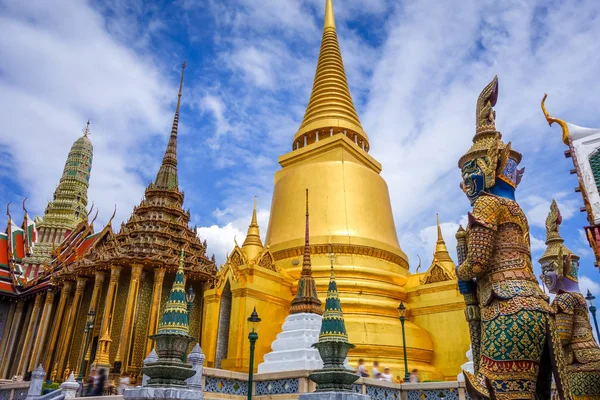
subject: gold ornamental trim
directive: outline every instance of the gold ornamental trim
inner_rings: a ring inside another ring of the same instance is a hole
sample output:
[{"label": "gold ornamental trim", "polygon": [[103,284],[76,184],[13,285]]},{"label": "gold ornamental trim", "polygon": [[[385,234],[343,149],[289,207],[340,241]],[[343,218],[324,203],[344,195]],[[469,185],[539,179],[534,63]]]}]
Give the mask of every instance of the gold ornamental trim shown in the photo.
[{"label": "gold ornamental trim", "polygon": [[[367,246],[347,244],[318,244],[314,245],[310,245],[310,251],[311,255],[323,254],[327,255],[332,251],[339,255],[357,255],[377,258],[396,264],[404,269],[408,269],[407,262],[403,257],[388,251]],[[304,246],[297,246],[295,247],[274,252],[273,253],[274,261],[278,261],[289,258],[294,258],[303,255]]]}]

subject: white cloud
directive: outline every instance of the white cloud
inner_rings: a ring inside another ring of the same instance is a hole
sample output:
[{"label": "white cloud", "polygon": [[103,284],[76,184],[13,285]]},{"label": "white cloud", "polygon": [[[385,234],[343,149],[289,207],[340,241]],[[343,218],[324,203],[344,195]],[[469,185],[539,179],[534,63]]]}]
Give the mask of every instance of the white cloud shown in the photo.
[{"label": "white cloud", "polygon": [[207,239],[207,254],[214,254],[216,258],[218,265],[222,265],[226,260],[226,255],[231,252],[234,246],[234,238],[241,245],[245,237],[246,232],[234,227],[232,223],[229,223],[221,227],[217,225],[213,225],[208,227],[201,227],[197,228],[198,236],[202,239]]},{"label": "white cloud", "polygon": [[600,299],[600,283],[586,276],[583,275],[579,277],[579,285],[582,293],[586,296],[588,290],[595,296],[599,299]]},{"label": "white cloud", "polygon": [[[172,115],[166,106],[176,98],[154,62],[124,46],[106,32],[104,19],[85,2],[59,2],[32,1],[28,2],[2,2],[0,19],[0,116],[2,123],[0,142],[13,156],[12,171],[26,190],[31,210],[37,214],[42,212],[60,177],[70,145],[79,137],[87,119],[91,118],[92,139],[94,150],[89,197],[100,210],[99,222],[106,222],[116,202],[118,206],[117,221],[126,217],[140,198],[147,179],[153,176],[160,161],[160,153],[152,155],[152,162],[146,163],[148,149],[143,144],[156,138],[157,132],[167,134]],[[174,96],[165,100],[165,93]]]}]

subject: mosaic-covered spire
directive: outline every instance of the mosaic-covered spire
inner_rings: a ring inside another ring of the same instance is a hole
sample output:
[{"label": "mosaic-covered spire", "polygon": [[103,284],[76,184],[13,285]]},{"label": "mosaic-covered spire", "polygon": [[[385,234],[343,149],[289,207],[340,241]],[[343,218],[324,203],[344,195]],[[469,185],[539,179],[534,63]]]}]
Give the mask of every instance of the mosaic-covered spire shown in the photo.
[{"label": "mosaic-covered spire", "polygon": [[182,249],[178,268],[174,282],[170,292],[169,298],[166,304],[165,309],[160,321],[158,329],[158,334],[165,333],[175,333],[189,335],[189,316],[187,308],[187,303],[184,282],[184,250]]},{"label": "mosaic-covered spire", "polygon": [[348,343],[348,339],[340,301],[336,284],[333,263],[333,257],[331,257],[331,272],[324,313],[323,316],[321,329],[319,337],[319,342],[324,342],[331,341]]},{"label": "mosaic-covered spire", "polygon": [[182,66],[177,104],[172,127],[171,133],[161,166],[156,178],[155,185],[160,188],[167,189],[178,189],[177,157],[177,145],[178,125],[184,75],[186,65],[185,60]]},{"label": "mosaic-covered spire", "polygon": [[53,200],[49,202],[46,208],[42,223],[40,225],[40,229],[49,228],[56,228],[73,229],[87,215],[86,208],[88,201],[87,195],[92,164],[93,152],[93,147],[89,138],[90,130],[90,121],[88,121],[83,131],[83,135],[74,142],[71,148],[67,158],[61,179],[54,193]]},{"label": "mosaic-covered spire", "polygon": [[292,300],[292,304],[290,310],[290,314],[305,313],[314,313],[320,315],[324,314],[321,308],[321,302],[317,296],[316,285],[312,273],[309,236],[309,220],[308,197],[308,189],[306,189],[306,212],[305,235],[305,243],[302,270],[298,285],[298,291],[296,297]]}]

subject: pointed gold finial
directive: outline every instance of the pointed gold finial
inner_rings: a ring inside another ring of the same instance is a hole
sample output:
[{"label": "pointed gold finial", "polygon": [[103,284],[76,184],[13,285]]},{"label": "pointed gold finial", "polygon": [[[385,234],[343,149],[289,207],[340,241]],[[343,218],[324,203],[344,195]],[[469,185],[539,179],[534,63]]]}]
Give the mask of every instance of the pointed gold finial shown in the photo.
[{"label": "pointed gold finial", "polygon": [[442,233],[441,226],[438,213],[436,215],[437,229],[437,239],[434,257],[440,260],[451,260],[450,256],[447,249]]},{"label": "pointed gold finial", "polygon": [[352,141],[362,149],[369,152],[369,141],[367,135],[363,129],[354,105],[348,85],[336,31],[332,0],[326,0],[322,42],[311,95],[302,123],[294,137],[293,151],[300,148],[333,135],[344,134]]},{"label": "pointed gold finial", "polygon": [[251,222],[248,228],[247,234],[242,246],[242,250],[251,261],[263,251],[263,245],[260,237],[260,233],[259,226],[257,220],[257,199],[255,195],[254,200],[254,204]]},{"label": "pointed gold finial", "polygon": [[335,21],[333,7],[333,0],[326,0],[326,5],[324,23],[324,30],[331,29],[336,30]]},{"label": "pointed gold finial", "polygon": [[561,126],[563,132],[562,139],[564,144],[569,145],[569,130],[568,126],[566,122],[560,119],[551,116],[548,112],[545,107],[545,101],[547,97],[545,93],[541,103],[541,107],[545,117],[550,127],[555,122]]},{"label": "pointed gold finial", "polygon": [[253,225],[258,226],[257,219],[257,198],[258,197],[254,196],[254,200],[253,213],[251,221],[251,226]]}]

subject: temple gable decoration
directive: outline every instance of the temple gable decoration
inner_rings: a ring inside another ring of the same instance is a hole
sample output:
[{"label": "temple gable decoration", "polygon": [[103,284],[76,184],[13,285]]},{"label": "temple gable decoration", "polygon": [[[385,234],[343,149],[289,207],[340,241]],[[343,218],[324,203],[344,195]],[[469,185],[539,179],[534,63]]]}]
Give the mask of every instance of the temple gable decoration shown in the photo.
[{"label": "temple gable decoration", "polygon": [[455,269],[456,267],[449,254],[443,237],[439,220],[439,216],[436,215],[437,221],[437,238],[436,247],[431,265],[424,276],[421,280],[422,285],[447,281],[456,280],[456,276]]}]

